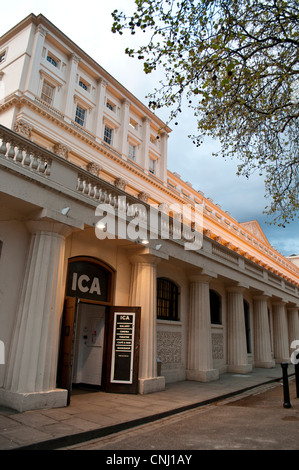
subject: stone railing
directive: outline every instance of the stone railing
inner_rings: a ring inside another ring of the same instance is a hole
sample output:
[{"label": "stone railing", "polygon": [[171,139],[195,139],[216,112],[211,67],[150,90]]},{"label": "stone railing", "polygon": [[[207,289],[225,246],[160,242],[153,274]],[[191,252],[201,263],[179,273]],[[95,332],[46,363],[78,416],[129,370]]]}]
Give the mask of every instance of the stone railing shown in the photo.
[{"label": "stone railing", "polygon": [[[95,207],[99,204],[108,204],[114,209],[116,216],[120,213],[129,222],[138,215],[141,224],[148,225],[150,211],[154,210],[143,199],[132,196],[116,186],[103,180],[86,169],[81,168],[64,158],[38,145],[19,134],[5,127],[0,124],[0,164],[5,164],[9,169],[22,174],[27,178],[37,179],[49,187],[58,189],[62,193],[83,200]],[[157,238],[167,231],[170,239],[177,243],[188,242],[192,241],[193,231],[190,226],[179,224],[170,217],[165,218],[158,210],[157,219],[158,223]]]}]

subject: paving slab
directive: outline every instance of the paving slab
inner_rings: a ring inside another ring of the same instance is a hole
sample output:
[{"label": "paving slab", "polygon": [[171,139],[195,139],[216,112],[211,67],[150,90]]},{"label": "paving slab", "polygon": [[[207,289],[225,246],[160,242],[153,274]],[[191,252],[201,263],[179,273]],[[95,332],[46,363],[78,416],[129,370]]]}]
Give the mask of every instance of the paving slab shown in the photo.
[{"label": "paving slab", "polygon": [[[167,384],[165,390],[147,395],[136,395],[114,394],[98,391],[74,390],[69,407],[28,411],[21,413],[5,408],[0,408],[0,450],[33,450],[62,449],[75,443],[85,442],[98,437],[109,435],[124,429],[128,429],[191,409],[204,406],[210,403],[246,392],[250,393],[260,386],[282,381],[282,367],[278,365],[272,369],[254,369],[251,374],[223,374],[217,381],[204,383],[185,381]],[[294,368],[291,364],[288,371],[290,377],[294,377]]]}]

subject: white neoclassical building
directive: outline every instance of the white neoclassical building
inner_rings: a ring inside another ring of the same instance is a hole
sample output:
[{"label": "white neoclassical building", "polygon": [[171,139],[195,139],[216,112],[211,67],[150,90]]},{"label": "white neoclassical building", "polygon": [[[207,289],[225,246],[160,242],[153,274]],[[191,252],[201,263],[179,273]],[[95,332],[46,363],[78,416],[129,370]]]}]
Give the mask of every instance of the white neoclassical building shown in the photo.
[{"label": "white neoclassical building", "polygon": [[255,367],[270,368],[282,361],[290,361],[293,340],[299,340],[299,270],[292,258],[286,259],[269,244],[257,222],[240,223],[181,178],[167,169],[167,146],[170,130],[164,123],[99,65],[43,16],[30,15],[0,38],[0,310],[0,404],[22,411],[42,407],[66,406],[76,385],[83,384],[110,392],[127,393],[151,393],[165,388],[165,383],[184,380],[205,381],[217,380],[224,372],[250,373]]}]

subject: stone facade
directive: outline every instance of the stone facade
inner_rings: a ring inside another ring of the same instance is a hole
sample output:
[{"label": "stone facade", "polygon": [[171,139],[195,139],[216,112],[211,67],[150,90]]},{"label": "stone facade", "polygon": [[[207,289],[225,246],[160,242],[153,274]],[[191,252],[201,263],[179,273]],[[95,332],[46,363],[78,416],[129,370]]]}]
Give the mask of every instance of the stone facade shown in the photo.
[{"label": "stone facade", "polygon": [[[71,337],[70,330],[62,327],[67,308],[78,309],[79,323],[86,320],[75,301],[79,297],[71,292],[78,284],[80,301],[108,311],[113,308],[141,308],[138,347],[138,393],[149,393],[164,389],[166,382],[182,380],[210,381],[218,379],[223,372],[250,373],[254,367],[273,367],[277,362],[290,360],[293,340],[299,340],[299,266],[272,249],[255,220],[241,224],[175,174],[167,170],[167,142],[170,130],[128,91],[43,16],[30,15],[0,39],[0,51],[7,51],[0,71],[7,95],[0,105],[0,178],[1,182],[0,231],[0,300],[4,313],[0,318],[0,341],[5,347],[5,363],[0,365],[0,403],[20,410],[67,405],[70,391],[58,382],[59,370],[65,366],[60,357],[61,339]],[[102,280],[85,272],[70,278],[70,266],[75,259],[84,266],[90,264],[110,273],[105,288],[109,294],[108,299],[86,300],[86,294],[102,295]],[[199,225],[192,219],[189,227],[181,224],[183,217],[175,212],[174,205],[187,205],[194,216],[198,204],[202,209]],[[93,332],[98,328],[90,311],[91,336],[83,335],[79,347],[91,347],[98,340]],[[111,357],[105,353],[94,363],[104,371],[110,367]],[[200,244],[193,249],[186,249],[188,242],[199,234]],[[76,365],[84,368],[84,354],[77,350]],[[106,343],[110,341],[109,328],[103,332]],[[105,232],[98,222],[105,220]],[[155,174],[150,163],[155,159]],[[212,292],[217,294],[213,304]],[[116,218],[119,224],[115,233]]]}]

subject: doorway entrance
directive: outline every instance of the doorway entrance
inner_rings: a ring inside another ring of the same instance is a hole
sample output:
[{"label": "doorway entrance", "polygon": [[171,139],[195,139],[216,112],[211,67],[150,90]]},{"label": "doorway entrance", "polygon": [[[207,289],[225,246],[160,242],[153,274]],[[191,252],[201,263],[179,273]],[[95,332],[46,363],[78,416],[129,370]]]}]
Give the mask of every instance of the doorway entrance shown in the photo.
[{"label": "doorway entrance", "polygon": [[113,280],[114,272],[101,262],[94,259],[81,257],[70,259],[67,280],[66,295],[61,329],[60,348],[57,376],[57,388],[68,389],[68,403],[69,405],[73,385],[94,387],[108,392],[123,393],[138,393],[139,332],[140,328],[140,307],[120,307],[112,306],[113,292]]},{"label": "doorway entrance", "polygon": [[72,383],[76,384],[97,386],[101,386],[102,382],[102,369],[104,349],[105,327],[105,319],[106,307],[96,304],[80,302],[78,306],[78,314],[74,348],[74,360],[72,378]]}]

